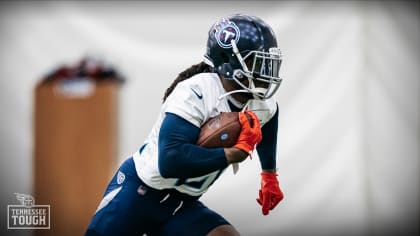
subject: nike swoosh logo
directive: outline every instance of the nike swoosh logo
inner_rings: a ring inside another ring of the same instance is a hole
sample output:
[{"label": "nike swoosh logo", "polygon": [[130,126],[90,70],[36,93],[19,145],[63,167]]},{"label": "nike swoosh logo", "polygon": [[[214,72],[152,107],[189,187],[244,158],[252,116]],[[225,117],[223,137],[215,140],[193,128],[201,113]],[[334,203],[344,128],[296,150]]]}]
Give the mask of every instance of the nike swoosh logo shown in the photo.
[{"label": "nike swoosh logo", "polygon": [[204,98],[203,97],[202,94],[199,93],[192,88],[191,89],[196,96],[200,99]]}]

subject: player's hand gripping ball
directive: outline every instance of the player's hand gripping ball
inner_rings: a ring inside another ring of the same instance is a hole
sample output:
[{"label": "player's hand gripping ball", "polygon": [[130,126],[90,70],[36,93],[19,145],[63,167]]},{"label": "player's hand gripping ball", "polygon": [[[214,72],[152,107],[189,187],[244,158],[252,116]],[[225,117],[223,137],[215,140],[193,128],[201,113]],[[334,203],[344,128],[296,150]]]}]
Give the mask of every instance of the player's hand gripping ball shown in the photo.
[{"label": "player's hand gripping ball", "polygon": [[[204,147],[214,148],[219,147],[230,147],[238,145],[239,141],[242,144],[241,149],[246,149],[242,146],[246,146],[249,148],[250,145],[243,145],[244,141],[244,133],[249,133],[245,135],[249,135],[250,128],[253,127],[256,129],[257,137],[254,137],[252,142],[259,141],[261,140],[261,133],[259,123],[259,121],[254,114],[250,110],[245,112],[226,112],[219,114],[219,115],[209,119],[201,128],[201,131],[198,138],[197,145]],[[248,149],[243,151],[249,152]],[[257,143],[253,143],[252,146],[253,146]]]},{"label": "player's hand gripping ball", "polygon": [[[245,112],[239,113],[239,120],[241,124],[241,131],[239,135],[236,143],[233,147],[237,148],[242,150],[250,155],[255,147],[262,139],[262,134],[260,122],[257,116],[251,110],[246,110]],[[250,120],[251,118],[251,122],[247,122]]]}]

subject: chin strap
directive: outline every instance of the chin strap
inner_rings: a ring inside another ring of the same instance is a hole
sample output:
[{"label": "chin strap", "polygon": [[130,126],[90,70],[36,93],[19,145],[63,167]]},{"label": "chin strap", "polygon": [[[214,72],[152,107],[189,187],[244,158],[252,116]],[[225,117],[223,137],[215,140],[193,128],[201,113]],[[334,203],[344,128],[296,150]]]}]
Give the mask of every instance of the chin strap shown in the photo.
[{"label": "chin strap", "polygon": [[225,97],[235,93],[251,93],[247,90],[244,89],[240,90],[234,90],[226,93],[218,97],[219,101],[220,100]]}]

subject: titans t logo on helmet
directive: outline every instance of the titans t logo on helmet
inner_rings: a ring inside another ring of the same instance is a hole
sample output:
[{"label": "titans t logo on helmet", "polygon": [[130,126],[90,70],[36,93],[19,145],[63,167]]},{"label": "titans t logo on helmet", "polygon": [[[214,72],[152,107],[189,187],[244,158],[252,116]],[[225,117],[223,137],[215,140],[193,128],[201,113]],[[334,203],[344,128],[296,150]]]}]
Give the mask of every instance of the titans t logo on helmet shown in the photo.
[{"label": "titans t logo on helmet", "polygon": [[223,18],[215,24],[214,28],[215,30],[215,37],[220,47],[225,48],[232,48],[231,41],[233,38],[237,44],[240,37],[240,33],[239,29],[233,21],[232,23],[229,19]]}]

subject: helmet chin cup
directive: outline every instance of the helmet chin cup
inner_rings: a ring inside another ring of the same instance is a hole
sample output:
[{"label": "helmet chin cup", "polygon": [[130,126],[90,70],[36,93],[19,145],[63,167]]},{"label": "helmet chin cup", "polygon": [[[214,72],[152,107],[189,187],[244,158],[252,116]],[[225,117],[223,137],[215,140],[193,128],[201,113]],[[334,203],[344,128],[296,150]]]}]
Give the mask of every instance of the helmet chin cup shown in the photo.
[{"label": "helmet chin cup", "polygon": [[267,89],[258,87],[253,89],[252,90],[252,94],[254,98],[254,99],[258,99],[259,100],[265,99],[265,96],[267,93],[268,92]]}]

